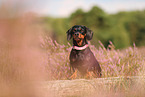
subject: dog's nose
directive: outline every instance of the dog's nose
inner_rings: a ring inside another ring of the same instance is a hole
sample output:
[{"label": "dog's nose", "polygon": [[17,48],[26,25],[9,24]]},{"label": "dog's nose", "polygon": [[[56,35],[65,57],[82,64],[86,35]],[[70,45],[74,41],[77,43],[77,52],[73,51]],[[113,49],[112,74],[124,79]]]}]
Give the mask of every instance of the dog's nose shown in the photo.
[{"label": "dog's nose", "polygon": [[79,36],[79,33],[75,33],[75,36]]}]

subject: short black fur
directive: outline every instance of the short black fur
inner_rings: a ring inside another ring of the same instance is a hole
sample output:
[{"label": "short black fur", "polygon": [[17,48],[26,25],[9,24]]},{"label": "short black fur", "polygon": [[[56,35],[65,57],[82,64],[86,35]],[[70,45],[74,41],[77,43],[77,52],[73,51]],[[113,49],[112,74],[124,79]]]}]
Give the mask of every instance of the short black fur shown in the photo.
[{"label": "short black fur", "polygon": [[[88,71],[89,72],[93,71],[92,72],[97,76],[95,77],[101,77],[101,68],[98,61],[96,59],[94,55],[88,46],[87,48],[86,48],[82,50],[80,50],[72,49],[70,55],[69,59],[70,61],[70,65],[74,72],[77,69],[82,75],[86,75]],[[73,36],[73,46],[83,47],[84,46],[89,43],[87,41],[87,40],[91,40],[93,36],[93,32],[88,28],[84,26],[80,25],[76,25],[74,26],[67,31],[67,40],[70,40]]]}]

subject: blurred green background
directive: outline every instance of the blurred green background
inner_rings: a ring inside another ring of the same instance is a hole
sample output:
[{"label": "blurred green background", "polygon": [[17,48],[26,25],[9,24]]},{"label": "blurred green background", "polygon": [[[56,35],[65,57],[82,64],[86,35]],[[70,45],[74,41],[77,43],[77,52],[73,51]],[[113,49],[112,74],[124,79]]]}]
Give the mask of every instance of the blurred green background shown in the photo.
[{"label": "blurred green background", "polygon": [[109,14],[107,13],[102,9],[97,6],[93,6],[90,10],[86,12],[86,10],[84,13],[83,9],[78,9],[69,16],[70,17],[63,18],[45,17],[41,17],[42,21],[43,25],[44,23],[45,35],[47,35],[61,44],[67,44],[66,35],[66,31],[74,25],[84,25],[91,29],[94,33],[94,36],[92,41],[91,39],[91,44],[98,45],[98,40],[99,40],[107,47],[109,43],[109,41],[112,41],[116,48],[116,49],[125,48],[129,46],[132,46],[134,42],[138,47],[143,46],[145,46],[145,10],[139,11],[123,11],[113,14]]}]

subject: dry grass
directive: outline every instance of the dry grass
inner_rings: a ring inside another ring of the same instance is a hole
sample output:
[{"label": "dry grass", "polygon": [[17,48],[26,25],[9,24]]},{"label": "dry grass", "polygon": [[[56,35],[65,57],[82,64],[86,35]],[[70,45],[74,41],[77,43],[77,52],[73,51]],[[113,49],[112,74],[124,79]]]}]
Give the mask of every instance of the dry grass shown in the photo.
[{"label": "dry grass", "polygon": [[[107,49],[105,48],[104,47],[102,43],[100,41],[100,45],[98,49],[93,45],[89,45],[94,54],[98,60],[100,64],[102,69],[102,73],[103,77],[110,77],[129,76],[138,76],[142,75],[140,72],[144,71],[144,67],[145,63],[144,61],[145,57],[140,53],[140,49],[139,49],[134,45],[133,47],[129,47],[123,50],[116,50],[115,51],[114,46],[111,41],[110,44]],[[46,68],[49,73],[50,75],[51,73],[51,79],[69,79],[67,78],[71,75],[69,65],[69,56],[72,46],[71,48],[70,44],[66,45],[61,45],[47,37],[41,40],[43,45],[42,46],[47,52],[48,58],[46,62]],[[78,78],[80,78],[79,76]]]}]

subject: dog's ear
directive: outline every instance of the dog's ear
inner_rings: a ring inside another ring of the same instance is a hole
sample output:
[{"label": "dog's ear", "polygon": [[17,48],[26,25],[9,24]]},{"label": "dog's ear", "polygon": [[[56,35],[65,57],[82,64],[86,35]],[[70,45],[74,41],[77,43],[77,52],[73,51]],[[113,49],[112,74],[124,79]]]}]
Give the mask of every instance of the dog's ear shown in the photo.
[{"label": "dog's ear", "polygon": [[69,41],[72,37],[72,28],[71,28],[66,32],[67,34],[67,40]]},{"label": "dog's ear", "polygon": [[93,33],[89,28],[85,27],[86,29],[86,38],[87,40],[91,40],[93,37]]}]

